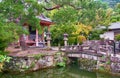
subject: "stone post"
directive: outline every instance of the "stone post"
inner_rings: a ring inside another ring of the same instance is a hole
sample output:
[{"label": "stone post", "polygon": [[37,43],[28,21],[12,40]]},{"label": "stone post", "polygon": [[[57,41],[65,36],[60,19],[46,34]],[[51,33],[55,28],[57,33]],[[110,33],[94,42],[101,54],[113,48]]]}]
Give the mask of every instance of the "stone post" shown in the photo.
[{"label": "stone post", "polygon": [[64,36],[64,44],[65,48],[67,45],[68,37],[67,39],[68,35],[68,34],[65,33]]},{"label": "stone post", "polygon": [[27,44],[26,43],[26,35],[24,34],[20,36],[20,45],[22,49],[23,50],[27,50],[28,48]]},{"label": "stone post", "polygon": [[49,50],[51,47],[50,40],[51,42],[51,33],[49,32],[47,33],[46,34],[47,46]]}]

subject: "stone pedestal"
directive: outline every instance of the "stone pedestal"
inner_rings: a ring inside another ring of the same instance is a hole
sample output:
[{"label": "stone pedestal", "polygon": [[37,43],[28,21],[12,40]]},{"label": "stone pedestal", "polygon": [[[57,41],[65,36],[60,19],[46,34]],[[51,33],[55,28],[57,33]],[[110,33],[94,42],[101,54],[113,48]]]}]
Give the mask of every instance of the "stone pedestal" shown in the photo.
[{"label": "stone pedestal", "polygon": [[47,39],[46,37],[47,42],[47,46],[49,50],[51,47],[51,35],[49,31],[46,35]]}]

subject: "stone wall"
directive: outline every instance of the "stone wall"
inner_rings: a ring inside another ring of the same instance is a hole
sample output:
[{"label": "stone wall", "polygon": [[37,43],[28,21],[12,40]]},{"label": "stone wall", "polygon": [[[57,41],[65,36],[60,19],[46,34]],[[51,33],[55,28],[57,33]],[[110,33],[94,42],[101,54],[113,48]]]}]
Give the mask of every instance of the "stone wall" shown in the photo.
[{"label": "stone wall", "polygon": [[79,58],[78,62],[79,60],[79,63],[80,69],[84,69],[88,71],[93,71],[95,68],[96,70],[97,62],[96,60],[93,60],[85,58]]},{"label": "stone wall", "polygon": [[91,56],[90,56],[86,54],[86,57],[78,57],[78,60],[80,68],[88,71],[97,71],[107,73],[120,75],[120,57],[118,56],[104,56],[98,57],[97,55],[97,60],[95,59],[91,59],[92,54]]},{"label": "stone wall", "polygon": [[48,68],[56,66],[60,64],[60,63],[64,64],[62,63],[66,64],[68,59],[65,58],[67,58],[64,53],[60,52],[57,53],[53,54],[55,55],[46,55],[48,54],[44,55],[39,54],[30,56],[23,57],[19,57],[11,56],[12,58],[9,63],[5,63],[4,66],[4,67],[3,71],[14,72],[21,72],[34,71],[44,68]]},{"label": "stone wall", "polygon": [[82,47],[82,52],[81,50],[79,51],[73,51],[72,53],[72,49],[70,53],[69,51],[67,54],[68,57],[74,57],[78,58],[79,62],[80,68],[83,69],[91,71],[97,70],[98,71],[109,73],[116,74],[120,74],[120,54],[118,53],[119,54],[114,54],[113,46],[113,42],[108,40],[95,40],[91,41],[87,41],[85,42],[81,45]]}]

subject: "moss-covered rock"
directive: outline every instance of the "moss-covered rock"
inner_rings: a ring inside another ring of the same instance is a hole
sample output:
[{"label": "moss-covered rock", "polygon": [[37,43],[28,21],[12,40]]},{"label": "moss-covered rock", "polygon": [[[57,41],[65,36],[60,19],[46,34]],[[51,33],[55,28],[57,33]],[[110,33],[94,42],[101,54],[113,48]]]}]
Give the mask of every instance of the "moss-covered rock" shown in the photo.
[{"label": "moss-covered rock", "polygon": [[22,57],[15,57],[13,56],[11,60],[10,61],[10,62],[4,64],[4,68],[3,69],[4,71],[13,72],[22,72],[31,71],[35,71],[43,68],[47,68],[56,66],[60,66],[65,67],[67,63],[68,59],[66,55],[64,55],[66,54],[62,52],[58,52],[55,54],[51,54],[53,55],[47,54],[43,54],[45,55],[39,54],[33,55]]},{"label": "moss-covered rock", "polygon": [[83,58],[79,58],[78,62],[79,61],[80,68],[85,70],[92,71],[95,69],[96,69],[97,63],[97,62],[98,61],[89,59]]}]

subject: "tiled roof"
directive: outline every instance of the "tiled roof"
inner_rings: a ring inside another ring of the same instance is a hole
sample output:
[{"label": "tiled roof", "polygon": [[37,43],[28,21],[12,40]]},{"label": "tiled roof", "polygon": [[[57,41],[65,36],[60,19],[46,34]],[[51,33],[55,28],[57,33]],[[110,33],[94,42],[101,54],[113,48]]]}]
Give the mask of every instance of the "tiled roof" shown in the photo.
[{"label": "tiled roof", "polygon": [[52,22],[50,18],[48,18],[42,14],[38,16],[35,16],[41,20],[48,21],[48,22]]},{"label": "tiled roof", "polygon": [[120,22],[115,22],[117,23],[112,23],[109,27],[109,29],[120,29]]},{"label": "tiled roof", "polygon": [[[111,30],[112,29],[120,29],[120,22],[115,22],[117,23],[113,23],[107,28]],[[107,27],[103,26],[98,27],[101,29],[105,29]]]}]

